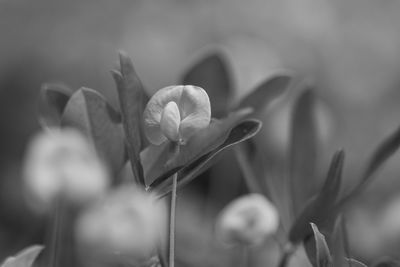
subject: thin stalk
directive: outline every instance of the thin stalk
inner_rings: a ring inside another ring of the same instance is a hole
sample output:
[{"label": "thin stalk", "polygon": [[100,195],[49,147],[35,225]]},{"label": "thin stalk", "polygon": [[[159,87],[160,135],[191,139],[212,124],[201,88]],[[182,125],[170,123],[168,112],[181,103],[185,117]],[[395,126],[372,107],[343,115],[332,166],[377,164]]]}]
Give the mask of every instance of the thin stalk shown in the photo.
[{"label": "thin stalk", "polygon": [[170,218],[169,239],[169,267],[174,267],[175,253],[175,232],[176,212],[176,206],[177,186],[177,173],[175,173],[172,178],[173,183],[172,186],[171,203],[170,214]]},{"label": "thin stalk", "polygon": [[55,205],[53,213],[51,219],[52,229],[50,238],[49,251],[49,259],[48,261],[49,267],[57,267],[59,264],[60,251],[61,242],[60,242],[62,227],[62,218],[63,209],[62,200],[58,199],[57,198]]},{"label": "thin stalk", "polygon": [[249,247],[250,246],[244,245],[242,245],[242,265],[240,266],[245,267],[250,267]]},{"label": "thin stalk", "polygon": [[240,143],[239,145],[235,146],[234,150],[236,158],[241,170],[246,184],[250,192],[257,193],[262,193],[262,189],[258,182],[258,181],[254,172],[250,164],[243,148]]},{"label": "thin stalk", "polygon": [[287,266],[290,259],[294,252],[295,252],[296,248],[297,247],[292,246],[291,244],[287,244],[284,249],[283,254],[282,254],[278,264],[278,267],[285,267]]}]

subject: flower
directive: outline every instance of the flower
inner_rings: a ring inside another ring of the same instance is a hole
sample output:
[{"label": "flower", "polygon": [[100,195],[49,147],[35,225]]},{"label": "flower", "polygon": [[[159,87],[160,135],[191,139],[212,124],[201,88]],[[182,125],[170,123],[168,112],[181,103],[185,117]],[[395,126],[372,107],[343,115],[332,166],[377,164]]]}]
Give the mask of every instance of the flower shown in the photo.
[{"label": "flower", "polygon": [[149,101],[144,111],[144,130],[147,137],[150,142],[155,145],[159,145],[165,141],[168,140],[185,144],[190,137],[199,130],[205,128],[210,124],[211,118],[211,112],[210,101],[206,91],[199,87],[190,85],[180,85],[176,86],[171,86],[163,88],[156,92]]},{"label": "flower", "polygon": [[82,249],[84,257],[91,256],[95,260],[105,261],[126,260],[137,263],[149,259],[152,254],[161,241],[160,237],[165,235],[166,213],[165,206],[153,195],[133,186],[125,186],[112,191],[102,199],[92,205],[79,217],[76,226],[76,236],[78,243]]},{"label": "flower", "polygon": [[83,203],[97,197],[105,192],[110,182],[107,170],[97,155],[93,146],[79,131],[71,128],[66,128],[62,129],[53,129],[39,133],[30,143],[26,153],[24,168],[24,181],[29,192],[41,206],[50,206],[56,198],[63,198],[74,203]]},{"label": "flower", "polygon": [[253,193],[243,196],[233,201],[225,207],[219,216],[216,227],[216,231],[222,242],[228,244],[255,245],[261,244],[270,235],[277,231],[279,224],[278,214],[276,209],[272,203],[262,195]]}]

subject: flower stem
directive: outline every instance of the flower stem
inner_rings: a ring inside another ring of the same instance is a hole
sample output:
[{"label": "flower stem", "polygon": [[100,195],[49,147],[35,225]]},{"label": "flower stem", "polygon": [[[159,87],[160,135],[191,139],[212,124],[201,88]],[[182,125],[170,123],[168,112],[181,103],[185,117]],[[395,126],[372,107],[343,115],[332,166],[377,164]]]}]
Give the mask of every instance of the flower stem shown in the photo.
[{"label": "flower stem", "polygon": [[249,254],[249,246],[247,245],[242,245],[242,267],[250,267],[250,262],[249,264],[250,259]]},{"label": "flower stem", "polygon": [[177,173],[175,173],[172,178],[173,183],[172,186],[171,203],[170,214],[170,218],[169,239],[169,267],[174,267],[175,253],[175,231],[176,211],[176,205],[177,185]]},{"label": "flower stem", "polygon": [[51,237],[50,235],[49,254],[49,259],[48,261],[49,267],[57,267],[59,264],[59,260],[60,248],[61,242],[60,242],[62,227],[62,218],[61,218],[63,211],[62,199],[57,199],[55,202],[55,206],[53,212],[51,220],[52,228]]},{"label": "flower stem", "polygon": [[278,264],[278,267],[286,267],[288,264],[291,257],[295,251],[296,249],[296,247],[295,247],[290,244],[286,244],[285,248],[284,249]]}]

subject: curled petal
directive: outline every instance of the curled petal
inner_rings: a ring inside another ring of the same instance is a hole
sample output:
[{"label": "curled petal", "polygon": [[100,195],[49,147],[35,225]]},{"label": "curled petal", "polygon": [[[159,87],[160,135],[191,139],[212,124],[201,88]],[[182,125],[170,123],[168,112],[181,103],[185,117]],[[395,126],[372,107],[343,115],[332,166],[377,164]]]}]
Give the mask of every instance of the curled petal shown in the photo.
[{"label": "curled petal", "polygon": [[211,116],[211,110],[210,101],[208,96],[206,92],[202,88],[188,85],[189,86],[184,86],[180,101],[181,118],[182,120],[179,128],[181,139],[185,142],[196,132],[201,129],[206,128],[210,124]]},{"label": "curled petal", "polygon": [[176,142],[179,141],[179,134],[180,116],[179,109],[176,103],[172,101],[165,106],[165,107],[162,113],[160,124],[160,128],[163,133],[168,139]]},{"label": "curled petal", "polygon": [[155,145],[159,145],[168,139],[163,133],[160,127],[160,123],[164,107],[171,101],[178,103],[180,99],[182,92],[183,86],[170,86],[161,89],[154,94],[151,98],[147,104],[145,109],[143,113],[144,121],[144,131],[146,136],[151,143]]}]

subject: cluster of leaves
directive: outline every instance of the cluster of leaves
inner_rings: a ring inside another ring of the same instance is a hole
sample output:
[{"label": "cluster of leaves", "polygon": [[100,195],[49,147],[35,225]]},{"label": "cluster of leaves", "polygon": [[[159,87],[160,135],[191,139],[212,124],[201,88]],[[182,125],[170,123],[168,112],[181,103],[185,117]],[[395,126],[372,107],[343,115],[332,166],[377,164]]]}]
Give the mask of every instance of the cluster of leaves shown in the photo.
[{"label": "cluster of leaves", "polygon": [[[184,76],[182,83],[196,85],[204,88],[210,96],[214,119],[209,127],[196,133],[185,145],[181,147],[178,154],[172,153],[172,143],[168,141],[159,146],[149,145],[143,134],[142,125],[142,116],[144,104],[149,99],[129,57],[120,52],[120,69],[111,71],[116,84],[119,100],[119,108],[112,107],[105,97],[95,90],[83,87],[75,91],[63,85],[57,84],[45,84],[41,91],[39,120],[44,128],[53,127],[73,127],[80,130],[92,140],[96,149],[107,165],[115,178],[114,185],[123,182],[120,178],[122,171],[129,162],[132,170],[131,182],[135,182],[147,190],[156,192],[161,198],[171,192],[171,174],[178,173],[178,188],[188,183],[209,167],[215,162],[215,156],[225,149],[249,139],[255,135],[261,128],[261,121],[249,117],[287,90],[292,77],[287,73],[279,73],[267,79],[247,96],[237,102],[233,103],[232,84],[224,60],[219,54],[212,54],[192,67]],[[34,260],[43,248],[38,246],[33,246],[6,260],[3,266],[31,266]],[[221,96],[220,91],[229,93],[231,97]]]},{"label": "cluster of leaves", "polygon": [[[377,146],[366,165],[366,168],[355,187],[345,195],[341,195],[342,174],[345,158],[345,153],[343,149],[338,149],[333,155],[327,175],[321,188],[315,195],[313,189],[320,179],[316,175],[318,144],[318,126],[316,120],[316,104],[318,99],[314,92],[313,86],[307,82],[292,84],[292,88],[301,91],[294,104],[291,120],[291,131],[289,149],[289,175],[283,180],[284,194],[274,194],[270,191],[279,191],[279,186],[272,182],[267,189],[263,188],[262,177],[258,177],[261,172],[255,172],[252,162],[255,147],[251,140],[236,146],[234,151],[246,182],[250,191],[265,194],[276,202],[285,203],[290,214],[284,224],[292,224],[285,234],[290,245],[284,247],[288,250],[283,252],[280,266],[285,266],[294,250],[302,242],[308,257],[313,266],[317,267],[330,266],[365,266],[360,262],[351,258],[344,219],[346,210],[351,202],[355,199],[371,181],[381,167],[398,149],[400,145],[400,127]],[[229,74],[229,68],[218,55],[211,55],[199,63],[185,75],[184,82],[196,84],[212,90],[209,92],[213,107],[217,109],[217,113],[222,115],[237,107],[231,102],[233,89]],[[252,106],[256,117],[258,112],[284,91],[287,87],[292,76],[286,72],[279,72],[261,84],[247,97],[241,100],[239,106]],[[385,259],[372,266],[400,266],[395,260]],[[332,255],[328,247],[333,249]],[[265,161],[260,164],[265,165]],[[287,198],[283,200],[278,198]]]},{"label": "cluster of leaves", "polygon": [[[371,181],[382,165],[396,152],[400,145],[400,128],[397,129],[377,146],[366,165],[361,177],[355,187],[343,196],[341,193],[342,175],[345,158],[345,153],[343,149],[337,150],[333,156],[327,174],[321,189],[309,199],[309,194],[301,184],[316,184],[314,171],[316,163],[317,139],[316,124],[313,110],[315,106],[316,98],[311,89],[306,89],[298,98],[294,108],[292,120],[292,132],[290,152],[290,172],[288,184],[292,211],[294,218],[288,234],[288,241],[295,246],[303,243],[305,250],[310,261],[315,267],[332,266],[366,266],[360,262],[351,258],[344,221],[345,214],[350,204],[363,190]],[[383,266],[387,264],[391,266],[398,266],[395,261],[386,261],[373,266]],[[286,262],[291,253],[291,249],[284,254],[281,264]],[[333,248],[332,255],[328,247]]]},{"label": "cluster of leaves", "polygon": [[[42,107],[41,121],[45,126],[67,127],[74,127],[79,129],[92,139],[98,151],[109,165],[114,174],[118,174],[128,160],[130,163],[135,181],[147,189],[159,193],[162,197],[170,192],[170,176],[174,173],[179,172],[178,186],[182,186],[194,178],[210,164],[210,160],[221,151],[235,144],[251,138],[258,132],[261,126],[261,121],[247,118],[253,112],[245,107],[253,107],[251,97],[257,99],[258,97],[250,96],[241,103],[231,112],[224,117],[213,121],[208,128],[201,131],[191,138],[188,144],[182,147],[178,156],[171,159],[170,142],[166,142],[160,146],[148,145],[142,133],[142,120],[143,104],[148,98],[130,60],[125,54],[120,53],[120,70],[111,71],[117,86],[120,108],[115,110],[102,95],[94,90],[87,88],[81,88],[75,92],[67,88],[56,85],[47,85],[42,88]],[[194,70],[189,76],[198,78],[199,74]],[[212,96],[212,92],[215,88],[205,88]],[[224,88],[225,84],[214,84],[220,88]],[[215,113],[219,115],[217,108]],[[200,71],[205,71],[202,67]],[[256,107],[259,103],[254,103]],[[185,83],[189,82],[185,79]]]},{"label": "cluster of leaves", "polygon": [[[251,139],[259,130],[262,124],[259,120],[250,118],[266,107],[277,97],[283,94],[291,83],[293,76],[287,72],[278,72],[268,78],[243,98],[238,101],[233,101],[233,86],[227,65],[222,56],[218,54],[211,54],[196,64],[184,74],[181,83],[196,85],[204,88],[209,95],[214,119],[209,127],[196,133],[185,146],[181,147],[179,153],[175,155],[173,144],[168,141],[159,146],[149,145],[143,134],[142,125],[142,115],[144,104],[149,99],[131,61],[124,53],[120,53],[120,69],[112,71],[119,99],[119,108],[112,107],[104,96],[94,90],[87,88],[81,88],[75,91],[57,84],[46,84],[41,90],[40,121],[44,127],[75,127],[91,138],[98,152],[104,158],[115,178],[114,184],[119,184],[122,171],[128,163],[132,170],[132,180],[147,190],[155,192],[161,197],[170,193],[172,185],[171,174],[178,173],[178,189],[191,181],[215,162],[215,156],[225,149],[235,145],[235,154],[250,190],[260,192],[259,178],[252,169],[250,155],[247,151],[252,148]],[[289,200],[291,228],[285,233],[287,241],[292,245],[283,254],[280,266],[285,266],[295,247],[302,244],[312,265],[316,267],[335,266],[366,266],[362,263],[351,258],[344,218],[346,209],[375,176],[377,171],[389,157],[393,155],[400,145],[400,128],[380,144],[372,155],[358,184],[344,196],[340,194],[345,153],[341,148],[333,155],[326,178],[320,190],[310,198],[310,192],[304,184],[316,185],[318,180],[315,174],[318,136],[315,119],[315,107],[316,97],[312,88],[301,83],[301,92],[294,106],[291,125],[292,127],[289,152],[290,171],[286,183]],[[43,247],[34,246],[5,261],[3,266],[30,266]],[[373,266],[400,266],[397,262],[390,260],[384,260]]]}]

